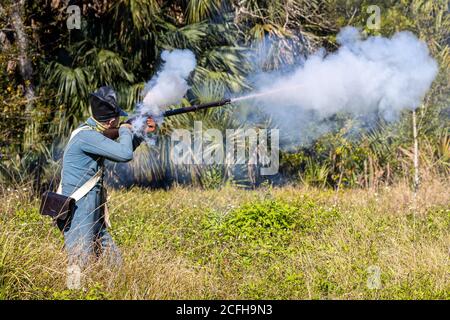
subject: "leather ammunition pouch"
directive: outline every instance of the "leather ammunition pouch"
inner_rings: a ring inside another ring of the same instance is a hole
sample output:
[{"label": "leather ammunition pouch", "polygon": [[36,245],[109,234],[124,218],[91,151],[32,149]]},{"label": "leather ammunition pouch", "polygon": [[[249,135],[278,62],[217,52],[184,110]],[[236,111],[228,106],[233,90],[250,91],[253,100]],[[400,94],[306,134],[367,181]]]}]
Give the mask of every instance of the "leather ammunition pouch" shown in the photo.
[{"label": "leather ammunition pouch", "polygon": [[70,224],[71,219],[74,209],[76,201],[73,198],[66,196],[53,192],[47,191],[42,195],[40,209],[40,214],[52,217],[53,221],[58,227],[63,232],[64,228]]},{"label": "leather ammunition pouch", "polygon": [[[52,216],[54,224],[56,224],[61,231],[64,231],[66,227],[70,226],[71,219],[74,211],[76,202],[85,196],[100,180],[103,172],[103,168],[102,166],[94,176],[93,176],[69,196],[62,195],[62,183],[60,182],[57,192],[48,191],[43,194],[41,199],[40,212],[43,215]],[[69,140],[69,143],[76,134],[83,130],[89,130],[89,127],[84,126],[75,130],[72,134]]]}]

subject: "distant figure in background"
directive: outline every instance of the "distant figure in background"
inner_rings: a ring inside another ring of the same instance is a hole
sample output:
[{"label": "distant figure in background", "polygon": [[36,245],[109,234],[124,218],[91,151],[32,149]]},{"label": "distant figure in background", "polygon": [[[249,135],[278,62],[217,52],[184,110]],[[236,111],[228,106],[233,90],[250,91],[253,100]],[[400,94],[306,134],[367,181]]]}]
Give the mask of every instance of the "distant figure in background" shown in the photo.
[{"label": "distant figure in background", "polygon": [[[107,129],[119,127],[120,116],[128,116],[118,105],[115,91],[109,87],[102,87],[90,95],[90,103],[92,116],[74,131],[64,152],[62,174],[62,181],[59,192],[67,196],[73,196],[75,192],[83,196],[76,203],[75,209],[64,228],[65,247],[68,253],[69,263],[67,284],[69,288],[79,288],[81,273],[86,267],[91,259],[103,254],[111,266],[117,266],[121,264],[121,254],[107,231],[108,221],[105,194],[103,186],[104,166],[104,159],[117,162],[127,162],[133,159],[133,152],[143,140],[132,133],[130,124],[121,124],[119,130],[119,137],[116,142],[106,137],[101,133]],[[148,118],[146,132],[152,132],[156,130],[156,125],[152,118]]]}]

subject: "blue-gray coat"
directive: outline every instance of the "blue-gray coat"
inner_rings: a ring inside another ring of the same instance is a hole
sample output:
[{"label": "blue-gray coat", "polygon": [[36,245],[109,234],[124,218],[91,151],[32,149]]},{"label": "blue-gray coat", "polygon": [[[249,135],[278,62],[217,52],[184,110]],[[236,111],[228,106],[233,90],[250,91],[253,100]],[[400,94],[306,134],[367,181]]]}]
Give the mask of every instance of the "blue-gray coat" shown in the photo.
[{"label": "blue-gray coat", "polygon": [[[127,162],[133,159],[133,150],[140,144],[141,140],[133,136],[131,130],[125,127],[119,128],[119,137],[117,141],[113,141],[94,129],[97,123],[90,117],[83,126],[89,125],[90,129],[81,131],[73,137],[66,148],[63,159],[62,182],[62,195],[69,196],[93,176],[103,165],[105,159],[117,162]],[[64,230],[65,244],[69,257],[69,264],[76,264],[83,268],[87,263],[90,257],[101,252],[107,253],[108,260],[114,264],[120,264],[121,260],[120,253],[106,229],[103,214],[103,199],[102,195],[103,181],[103,176],[93,189],[88,192],[86,196],[77,201],[70,225]]]}]

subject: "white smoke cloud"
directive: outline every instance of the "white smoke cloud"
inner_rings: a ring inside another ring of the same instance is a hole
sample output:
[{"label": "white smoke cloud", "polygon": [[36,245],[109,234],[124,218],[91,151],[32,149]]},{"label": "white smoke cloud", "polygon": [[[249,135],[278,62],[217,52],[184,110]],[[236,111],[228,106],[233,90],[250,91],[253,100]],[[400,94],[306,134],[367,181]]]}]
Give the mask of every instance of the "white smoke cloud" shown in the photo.
[{"label": "white smoke cloud", "polygon": [[185,95],[189,88],[187,81],[189,74],[193,71],[196,66],[196,58],[192,51],[188,50],[181,50],[178,49],[170,51],[163,51],[161,57],[164,62],[159,72],[146,84],[142,95],[143,99],[137,110],[138,116],[133,122],[133,130],[138,133],[147,119],[142,115],[148,113],[154,115],[155,120],[161,124],[162,120],[161,115],[164,108],[171,105],[180,103],[182,99]]},{"label": "white smoke cloud", "polygon": [[179,49],[171,51],[163,51],[161,57],[164,62],[161,70],[148,82],[144,91],[143,108],[150,107],[150,106],[165,107],[174,104],[179,103],[189,88],[186,80],[189,75],[194,69],[196,65],[196,59],[191,50],[177,50]]},{"label": "white smoke cloud", "polygon": [[[424,96],[429,89],[438,71],[437,63],[430,55],[427,45],[410,32],[400,32],[389,38],[379,36],[362,39],[360,32],[352,27],[345,27],[338,35],[337,40],[341,47],[336,52],[327,54],[322,50],[308,58],[302,66],[295,69],[288,75],[261,74],[256,77],[256,86],[262,95],[255,103],[273,117],[277,125],[291,135],[299,136],[300,140],[304,141],[300,135],[306,135],[304,130],[305,126],[311,127],[311,123],[318,122],[316,128],[321,135],[328,128],[320,128],[320,121],[339,112],[349,112],[358,116],[377,114],[388,121],[396,120],[403,109],[415,109],[420,105]],[[265,95],[268,91],[272,94]]]}]

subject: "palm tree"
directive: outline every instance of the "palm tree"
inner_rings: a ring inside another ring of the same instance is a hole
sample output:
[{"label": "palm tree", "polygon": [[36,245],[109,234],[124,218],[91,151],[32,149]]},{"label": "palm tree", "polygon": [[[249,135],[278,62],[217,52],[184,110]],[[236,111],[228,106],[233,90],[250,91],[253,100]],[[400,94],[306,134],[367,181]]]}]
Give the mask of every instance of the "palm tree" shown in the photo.
[{"label": "palm tree", "polygon": [[[303,62],[306,56],[323,46],[332,50],[336,47],[335,36],[339,28],[348,24],[364,27],[367,16],[365,8],[372,3],[367,0],[348,2],[332,0],[242,0],[238,1],[198,0],[164,1],[160,0],[72,1],[82,9],[82,30],[67,30],[66,25],[66,1],[47,1],[27,1],[23,7],[24,26],[35,54],[33,83],[36,87],[35,124],[21,146],[35,147],[37,139],[46,145],[59,136],[67,136],[70,130],[89,115],[88,94],[103,84],[110,84],[118,90],[121,105],[131,111],[140,99],[145,83],[159,70],[161,51],[179,48],[191,49],[195,54],[198,64],[189,80],[191,87],[183,104],[202,102],[252,90],[251,74],[260,71],[282,70]],[[448,44],[450,22],[446,0],[409,0],[400,2],[386,1],[382,11],[384,22],[379,33],[389,34],[402,27],[413,30],[427,40],[433,54],[438,59],[441,70],[438,78],[418,114],[418,139],[430,138],[430,145],[437,145],[433,153],[445,158],[446,153],[441,150],[446,144],[448,125],[443,125],[441,116],[448,104],[450,58]],[[207,126],[225,129],[239,127],[240,123],[235,120],[238,111],[245,118],[244,110],[253,110],[240,104],[239,108],[220,109],[170,119],[162,126],[160,143],[153,150],[157,149],[159,156],[152,157],[144,146],[136,162],[127,168],[143,182],[169,176],[175,176],[192,181],[216,181],[217,171],[221,178],[230,176],[228,168],[175,168],[168,159],[168,138],[173,128],[190,128],[195,119],[201,119]],[[359,150],[372,159],[379,159],[378,166],[396,165],[395,156],[399,146],[410,144],[409,118],[388,130],[381,128],[379,136],[390,137],[390,130],[396,130],[397,139],[389,139],[388,148],[372,145],[366,141],[385,141],[381,139],[361,138],[364,143],[357,145],[350,141],[345,156],[351,158],[352,150]],[[369,166],[331,154],[328,158],[322,155],[320,142],[309,147],[310,162],[318,161],[318,170],[309,170],[322,178],[327,174],[329,183],[337,168],[345,175],[342,179],[357,181]],[[0,6],[0,27],[14,29],[4,8]],[[12,105],[22,106],[23,102],[10,99],[0,99],[0,105],[10,110]],[[2,75],[2,83],[27,84],[8,75]],[[7,55],[0,54],[0,64],[9,66]],[[0,29],[0,42],[5,43],[5,32]],[[10,53],[20,48],[12,40]],[[23,125],[13,132],[25,132]],[[148,169],[139,171],[135,169],[143,166]],[[262,116],[261,123],[268,120]],[[332,159],[341,161],[333,164]],[[444,160],[436,163],[449,163]]]}]

